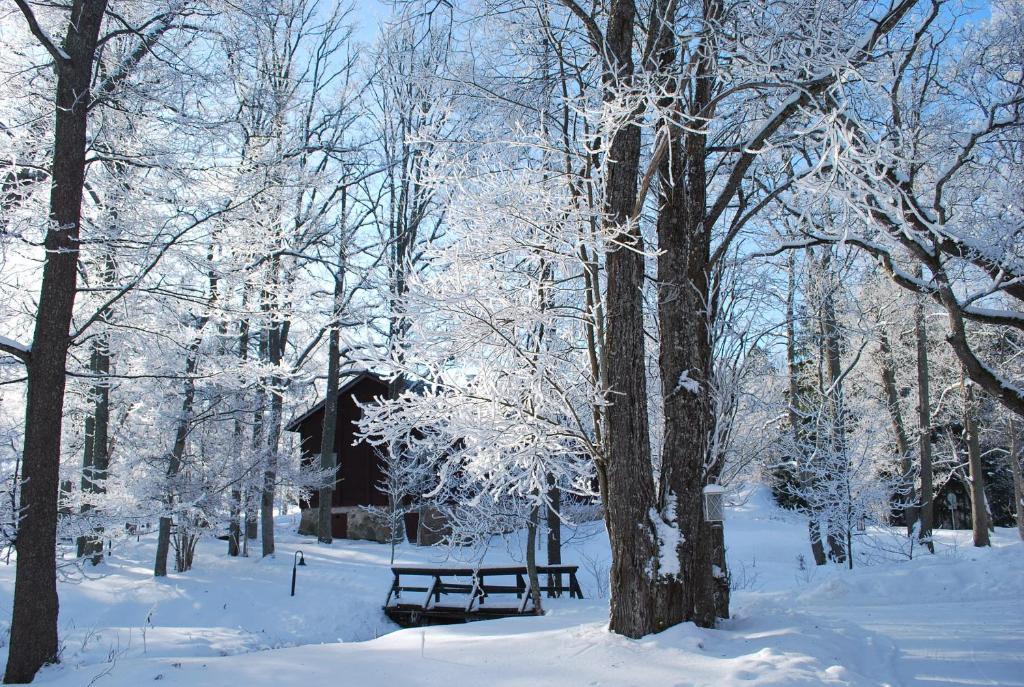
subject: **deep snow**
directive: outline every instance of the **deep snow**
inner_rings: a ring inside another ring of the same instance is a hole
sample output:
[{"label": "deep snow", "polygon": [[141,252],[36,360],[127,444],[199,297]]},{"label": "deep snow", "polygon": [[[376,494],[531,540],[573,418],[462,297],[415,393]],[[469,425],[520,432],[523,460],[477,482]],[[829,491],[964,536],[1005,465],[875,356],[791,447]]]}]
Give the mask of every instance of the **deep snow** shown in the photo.
[{"label": "deep snow", "polygon": [[[726,533],[734,581],[733,618],[711,631],[684,625],[635,642],[607,632],[607,602],[603,597],[609,553],[600,524],[587,525],[568,543],[563,560],[580,564],[585,600],[550,601],[547,616],[398,631],[380,612],[390,581],[387,545],[337,540],[330,548],[294,534],[294,517],[279,519],[278,553],[274,559],[227,558],[223,541],[201,542],[194,571],[157,581],[151,575],[153,536],[125,546],[86,579],[61,585],[62,664],[41,671],[36,682],[48,685],[125,687],[151,683],[192,686],[321,684],[408,685],[644,685],[923,685],[1024,685],[1024,547],[1013,530],[997,530],[991,550],[970,548],[969,532],[939,532],[938,554],[905,559],[881,549],[891,542],[879,533],[858,539],[865,565],[853,569],[810,567],[803,521],[772,506],[762,491],[728,511]],[[443,550],[400,546],[395,562],[412,563],[440,562]],[[14,568],[0,565],[0,618],[9,618]],[[302,548],[308,565],[300,569],[296,597],[289,596],[293,551]],[[486,564],[509,560],[508,546],[497,542],[486,555]]]}]

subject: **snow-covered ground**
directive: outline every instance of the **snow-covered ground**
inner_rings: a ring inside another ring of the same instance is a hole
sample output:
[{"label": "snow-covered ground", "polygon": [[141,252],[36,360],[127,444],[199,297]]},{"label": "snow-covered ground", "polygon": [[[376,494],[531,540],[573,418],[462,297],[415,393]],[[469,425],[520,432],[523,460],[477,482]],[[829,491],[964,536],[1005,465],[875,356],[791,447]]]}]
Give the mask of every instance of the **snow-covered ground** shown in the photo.
[{"label": "snow-covered ground", "polygon": [[[600,525],[591,525],[569,543],[563,560],[581,564],[581,581],[587,600],[554,600],[546,616],[399,631],[380,611],[390,582],[388,546],[340,540],[328,547],[294,534],[293,517],[279,520],[278,555],[273,559],[227,558],[223,541],[201,542],[194,571],[157,581],[151,577],[153,537],[125,547],[83,581],[61,584],[62,663],[40,672],[37,683],[61,686],[126,687],[153,683],[189,686],[322,684],[327,685],[539,685],[667,685],[977,685],[1024,686],[1024,548],[1013,530],[997,530],[991,550],[972,549],[968,532],[939,532],[938,555],[899,560],[862,537],[861,548],[872,563],[852,570],[809,567],[804,525],[798,517],[777,510],[760,491],[745,503],[730,510],[726,527],[732,571],[738,587],[733,598],[734,617],[712,631],[686,625],[634,642],[606,631],[605,577],[609,553]],[[401,546],[395,560],[407,563],[440,562],[441,550]],[[14,567],[0,565],[0,618],[9,618]],[[296,597],[289,597],[293,551],[302,548],[308,565],[300,569]],[[509,560],[510,553],[498,544],[486,554],[486,564]]]}]

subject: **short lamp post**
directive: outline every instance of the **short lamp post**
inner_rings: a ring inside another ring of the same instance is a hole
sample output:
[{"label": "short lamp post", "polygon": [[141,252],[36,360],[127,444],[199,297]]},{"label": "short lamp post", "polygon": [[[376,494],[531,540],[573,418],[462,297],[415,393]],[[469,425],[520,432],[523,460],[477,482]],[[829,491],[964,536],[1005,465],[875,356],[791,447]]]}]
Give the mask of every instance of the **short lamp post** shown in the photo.
[{"label": "short lamp post", "polygon": [[724,500],[725,488],[717,484],[708,484],[703,489],[704,515],[705,521],[709,523],[721,525],[724,520]]},{"label": "short lamp post", "polygon": [[293,566],[291,582],[291,597],[295,596],[297,573],[297,566],[306,566],[303,553],[301,550],[297,550],[293,557]]}]

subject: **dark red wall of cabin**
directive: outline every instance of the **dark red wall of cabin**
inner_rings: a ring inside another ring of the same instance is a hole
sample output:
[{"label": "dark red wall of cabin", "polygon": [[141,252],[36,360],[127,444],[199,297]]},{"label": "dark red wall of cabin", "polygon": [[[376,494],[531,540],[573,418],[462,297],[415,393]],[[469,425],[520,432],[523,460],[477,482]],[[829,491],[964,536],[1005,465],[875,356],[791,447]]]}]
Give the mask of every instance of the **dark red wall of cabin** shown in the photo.
[{"label": "dark red wall of cabin", "polygon": [[[376,488],[384,477],[384,472],[372,446],[363,441],[356,442],[359,421],[362,412],[355,402],[368,402],[387,393],[387,386],[384,382],[365,376],[351,388],[339,396],[339,401],[335,448],[338,458],[338,482],[335,486],[332,506],[387,506],[387,497]],[[297,426],[301,439],[302,461],[309,466],[319,459],[324,411],[320,409]],[[318,494],[314,492],[308,502],[301,503],[303,508],[318,508]]]}]

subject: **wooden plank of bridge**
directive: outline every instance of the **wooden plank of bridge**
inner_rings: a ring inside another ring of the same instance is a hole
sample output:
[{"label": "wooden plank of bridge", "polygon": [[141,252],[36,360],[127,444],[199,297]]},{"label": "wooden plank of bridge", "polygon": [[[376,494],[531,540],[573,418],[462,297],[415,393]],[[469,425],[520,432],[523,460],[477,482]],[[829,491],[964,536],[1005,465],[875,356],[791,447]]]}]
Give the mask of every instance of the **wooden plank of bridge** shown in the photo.
[{"label": "wooden plank of bridge", "polygon": [[[445,622],[524,615],[530,599],[524,566],[495,566],[476,568],[451,568],[404,566],[394,566],[392,584],[384,608],[389,617],[402,624],[413,624],[434,620]],[[538,566],[538,574],[547,576],[546,584],[541,583],[540,592],[563,591],[562,574],[569,577],[568,590],[571,598],[584,598],[576,574],[579,566],[564,565]],[[488,596],[514,593],[521,602],[513,607],[490,604],[483,606]],[[443,595],[456,593],[470,595],[466,603],[455,606],[441,605]],[[422,603],[402,603],[402,592],[427,592]],[[432,582],[429,586],[402,584],[402,575],[410,577],[430,577]],[[489,584],[487,577],[515,577],[515,584]],[[470,577],[471,583],[462,583],[451,578]]]}]

